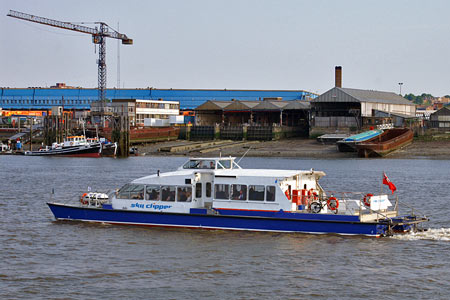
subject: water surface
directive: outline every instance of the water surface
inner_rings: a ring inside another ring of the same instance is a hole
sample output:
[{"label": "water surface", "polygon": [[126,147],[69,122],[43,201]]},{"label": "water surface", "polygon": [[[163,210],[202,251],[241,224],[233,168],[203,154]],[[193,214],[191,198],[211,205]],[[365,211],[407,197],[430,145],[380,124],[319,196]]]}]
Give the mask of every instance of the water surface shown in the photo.
[{"label": "water surface", "polygon": [[53,188],[57,198],[64,194],[67,201],[73,201],[90,187],[97,190],[106,190],[119,187],[133,179],[153,173],[173,170],[184,162],[184,157],[134,157],[127,159],[102,159],[0,156],[0,299],[7,299],[195,299],[210,298],[229,299],[357,299],[366,298],[389,299],[450,299],[450,264],[448,258],[450,246],[449,202],[448,189],[450,160],[414,160],[374,159],[316,160],[268,158],[243,158],[241,166],[248,168],[308,169],[323,170],[328,174],[320,182],[327,190],[380,192],[383,170],[397,186],[400,200],[422,211],[431,218],[428,232],[381,239],[327,235],[262,233],[152,228],[90,224],[75,222],[56,222],[45,203],[50,199]]}]

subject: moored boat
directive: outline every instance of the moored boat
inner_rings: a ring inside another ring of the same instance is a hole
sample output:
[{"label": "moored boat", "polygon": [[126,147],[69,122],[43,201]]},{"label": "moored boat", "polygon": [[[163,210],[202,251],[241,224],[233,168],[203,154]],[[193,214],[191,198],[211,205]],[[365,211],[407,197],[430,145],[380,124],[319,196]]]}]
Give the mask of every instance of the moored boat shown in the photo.
[{"label": "moored boat", "polygon": [[356,144],[360,143],[378,136],[383,133],[383,130],[377,129],[373,130],[366,131],[355,135],[350,136],[339,141],[337,141],[336,146],[337,144],[337,149],[341,152],[355,152],[357,151],[356,146]]},{"label": "moored boat", "polygon": [[413,139],[413,130],[406,128],[395,128],[386,130],[383,134],[356,145],[359,157],[375,157],[384,156],[394,151],[411,143]]},{"label": "moored boat", "polygon": [[326,176],[324,172],[312,170],[303,171],[297,170],[242,169],[232,157],[224,158],[192,158],[176,171],[156,174],[134,180],[117,191],[109,193],[84,193],[78,204],[68,204],[57,202],[47,203],[57,220],[70,220],[117,224],[216,229],[285,232],[324,233],[377,236],[391,235],[396,231],[405,231],[416,230],[418,224],[427,220],[424,216],[410,215],[401,216],[398,212],[398,200],[393,204],[387,195],[376,195],[357,193],[342,193],[325,191],[318,182],[321,177]]},{"label": "moored boat", "polygon": [[99,157],[102,149],[101,143],[96,139],[88,139],[83,135],[81,136],[70,136],[64,139],[63,143],[53,143],[52,146],[47,146],[40,149],[36,151],[25,151],[24,155],[33,156],[61,156],[84,157]]},{"label": "moored boat", "polygon": [[105,157],[115,157],[117,153],[117,144],[115,141],[114,143],[108,142],[102,142],[101,145],[102,147],[101,152],[101,156]]}]

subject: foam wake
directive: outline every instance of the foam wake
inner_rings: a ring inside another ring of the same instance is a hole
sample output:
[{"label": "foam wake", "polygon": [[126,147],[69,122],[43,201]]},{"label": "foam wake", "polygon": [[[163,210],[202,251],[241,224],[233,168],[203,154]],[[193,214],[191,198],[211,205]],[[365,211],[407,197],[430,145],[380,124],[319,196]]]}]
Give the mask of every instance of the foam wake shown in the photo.
[{"label": "foam wake", "polygon": [[431,228],[426,231],[420,232],[394,235],[392,238],[403,240],[433,240],[446,241],[450,241],[450,228],[445,228],[433,229]]}]

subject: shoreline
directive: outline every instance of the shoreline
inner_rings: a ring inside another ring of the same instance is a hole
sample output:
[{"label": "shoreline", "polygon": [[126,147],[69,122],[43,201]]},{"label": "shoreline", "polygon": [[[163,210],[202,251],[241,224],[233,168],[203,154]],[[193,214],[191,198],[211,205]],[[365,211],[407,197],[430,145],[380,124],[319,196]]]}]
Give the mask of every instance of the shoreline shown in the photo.
[{"label": "shoreline", "polygon": [[[164,147],[183,146],[188,146],[198,142],[180,140],[150,143],[138,145],[132,145],[138,149],[139,156],[166,156],[189,157],[206,157],[229,156],[240,157],[244,155],[247,157],[269,157],[315,159],[366,159],[364,158],[359,158],[355,152],[339,152],[335,144],[328,145],[319,143],[314,139],[296,138],[273,141],[261,141],[257,142],[251,141],[247,143],[241,141],[236,143],[236,145],[230,145],[231,141],[225,146],[216,145],[214,150],[204,148],[190,151],[189,150],[176,152],[160,152],[159,149]],[[410,144],[383,157],[371,159],[450,159],[450,140],[421,140],[419,139]],[[0,153],[3,155],[18,155],[18,153]],[[24,150],[29,150],[26,146]]]},{"label": "shoreline", "polygon": [[[190,142],[181,140],[143,145],[136,145],[139,150],[139,155],[166,156],[190,156],[203,157],[220,156],[234,156],[239,157],[243,155],[247,152],[246,156],[253,157],[313,158],[334,159],[352,159],[359,158],[356,153],[352,152],[343,153],[338,151],[335,144],[329,145],[322,144],[313,139],[307,139],[296,138],[274,141],[266,141],[239,145],[205,153],[199,151],[159,152],[158,148],[184,145],[188,145]],[[414,140],[413,143],[390,154],[382,158],[374,158],[379,159],[387,158],[392,159],[446,159],[450,158],[450,140],[440,140],[432,141]]]}]

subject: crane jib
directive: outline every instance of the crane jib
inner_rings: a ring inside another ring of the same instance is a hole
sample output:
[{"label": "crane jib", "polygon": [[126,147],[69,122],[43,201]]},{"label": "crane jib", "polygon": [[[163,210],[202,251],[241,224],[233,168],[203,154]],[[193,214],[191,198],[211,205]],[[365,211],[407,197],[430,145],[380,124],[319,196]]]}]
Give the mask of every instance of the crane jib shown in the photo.
[{"label": "crane jib", "polygon": [[[124,45],[129,45],[133,44],[133,40],[129,38],[124,34],[122,34],[113,29],[105,23],[101,22],[95,22],[95,24],[99,24],[101,26],[93,28],[86,26],[46,18],[28,14],[12,10],[10,10],[7,16],[54,27],[70,30],[83,33],[92,34],[92,42],[99,45],[98,74],[98,80],[99,100],[106,100],[106,50],[105,39],[106,37],[120,39]],[[102,111],[104,110],[102,106]]]}]

